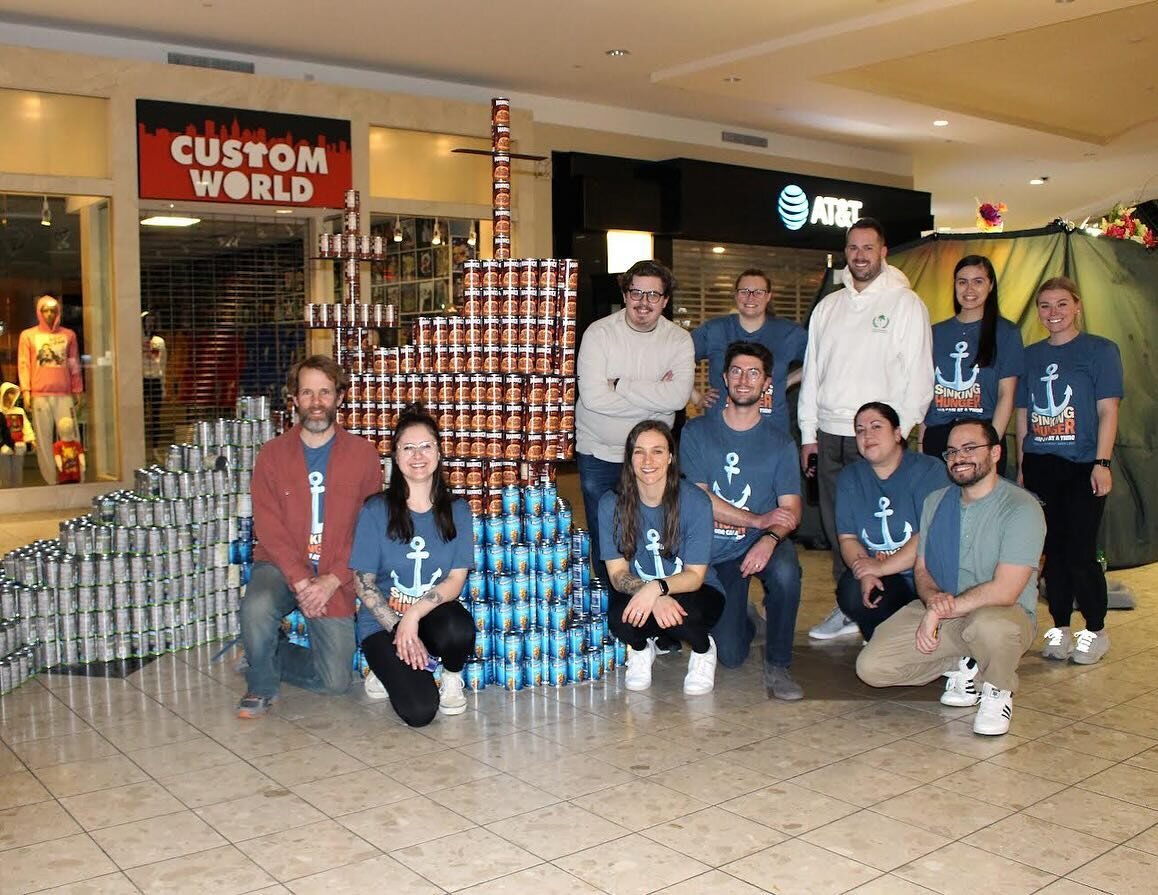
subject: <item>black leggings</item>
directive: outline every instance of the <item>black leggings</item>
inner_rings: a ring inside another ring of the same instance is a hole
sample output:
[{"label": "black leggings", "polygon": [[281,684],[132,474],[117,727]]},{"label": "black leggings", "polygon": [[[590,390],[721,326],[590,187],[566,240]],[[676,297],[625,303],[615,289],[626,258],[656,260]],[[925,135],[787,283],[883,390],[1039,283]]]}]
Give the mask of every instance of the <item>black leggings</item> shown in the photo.
[{"label": "black leggings", "polygon": [[913,587],[904,575],[898,574],[882,576],[881,580],[884,587],[884,594],[876,608],[865,607],[862,596],[860,583],[849,568],[843,574],[837,585],[837,603],[843,613],[857,623],[865,640],[871,640],[875,628],[917,597]]},{"label": "black leggings", "polygon": [[[946,449],[948,436],[953,423],[926,427],[922,440],[922,449],[923,453],[943,460],[943,453]],[[999,433],[1002,450],[997,465],[998,474],[1004,476],[1007,468],[1007,451],[1005,443],[1005,437],[1003,433]],[[988,418],[977,421],[992,422]]]},{"label": "black leggings", "polygon": [[[385,687],[395,711],[406,724],[415,727],[425,726],[433,720],[439,708],[439,693],[432,674],[424,669],[415,670],[400,659],[394,645],[394,633],[382,630],[370,635],[363,640],[361,646],[369,667]],[[474,647],[475,629],[471,614],[458,599],[438,606],[419,621],[418,633],[428,653],[441,659],[444,671],[460,672]]]},{"label": "black leggings", "polygon": [[706,653],[710,647],[708,637],[711,630],[719,620],[724,610],[725,598],[721,592],[705,584],[696,592],[671,595],[687,613],[681,624],[668,628],[661,628],[653,615],[649,615],[642,626],[637,627],[623,620],[623,613],[632,596],[614,590],[610,592],[608,616],[609,627],[615,637],[637,650],[645,648],[648,639],[664,635],[687,641],[695,653]]},{"label": "black leggings", "polygon": [[1046,581],[1048,603],[1055,627],[1069,626],[1075,599],[1089,631],[1099,632],[1103,629],[1107,607],[1107,591],[1105,577],[1097,558],[1097,537],[1106,498],[1093,496],[1090,479],[1093,463],[1075,462],[1054,455],[1028,453],[1024,455],[1022,471],[1025,486],[1042,500],[1047,527],[1044,546],[1045,556],[1043,575]]}]

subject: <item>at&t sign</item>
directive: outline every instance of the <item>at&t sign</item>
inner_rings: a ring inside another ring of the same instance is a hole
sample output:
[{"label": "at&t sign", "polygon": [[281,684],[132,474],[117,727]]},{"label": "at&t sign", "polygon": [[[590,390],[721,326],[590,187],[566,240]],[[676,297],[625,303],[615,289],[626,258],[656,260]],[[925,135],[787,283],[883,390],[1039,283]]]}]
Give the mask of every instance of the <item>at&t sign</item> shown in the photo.
[{"label": "at&t sign", "polygon": [[835,197],[817,196],[811,201],[811,214],[809,199],[803,189],[793,183],[783,187],[778,199],[777,210],[780,218],[786,228],[793,231],[801,230],[806,223],[845,228],[850,227],[860,216],[860,209],[864,206],[861,201]]}]

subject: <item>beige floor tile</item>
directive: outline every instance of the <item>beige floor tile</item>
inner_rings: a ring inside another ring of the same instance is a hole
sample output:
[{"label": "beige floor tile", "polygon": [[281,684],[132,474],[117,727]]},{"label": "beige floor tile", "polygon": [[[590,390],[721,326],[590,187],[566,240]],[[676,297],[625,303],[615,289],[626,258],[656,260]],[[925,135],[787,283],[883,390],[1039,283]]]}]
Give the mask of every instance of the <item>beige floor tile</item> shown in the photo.
[{"label": "beige floor tile", "polygon": [[40,895],[139,895],[140,890],[135,886],[123,872],[116,872],[41,891]]},{"label": "beige floor tile", "polygon": [[236,756],[220,744],[205,736],[165,745],[130,751],[127,755],[151,776],[158,779],[227,764],[235,760]]},{"label": "beige floor tile", "polygon": [[207,769],[160,778],[159,782],[172,794],[190,808],[198,808],[259,793],[282,789],[281,786],[245,762],[233,757],[228,763]]},{"label": "beige floor tile", "polygon": [[1135,837],[1129,839],[1124,844],[1130,847],[1138,850],[1145,851],[1151,854],[1158,855],[1158,824]]},{"label": "beige floor tile", "polygon": [[492,776],[500,772],[495,768],[452,749],[448,749],[425,756],[420,762],[406,759],[382,766],[377,769],[415,792],[423,794]]},{"label": "beige floor tile", "polygon": [[849,891],[848,895],[930,895],[931,890],[899,878],[891,874],[887,874]]},{"label": "beige floor tile", "polygon": [[1151,739],[1158,739],[1158,714],[1140,709],[1131,705],[1118,705],[1086,718],[1086,723],[1118,730]]},{"label": "beige floor tile", "polygon": [[326,815],[298,796],[285,790],[274,790],[197,809],[193,812],[228,840],[234,843],[321,821]]},{"label": "beige floor tile", "polygon": [[759,732],[764,736],[776,736],[820,722],[838,714],[837,707],[807,698],[798,702],[786,703],[775,699],[714,715],[727,723],[733,723]]},{"label": "beige floor tile", "polygon": [[1035,895],[1106,895],[1102,890],[1093,888],[1069,879],[1060,879],[1039,890]]},{"label": "beige floor tile", "polygon": [[0,850],[16,848],[61,838],[81,832],[81,828],[56,801],[44,801],[0,810]]},{"label": "beige floor tile", "polygon": [[81,794],[147,780],[149,776],[134,763],[122,755],[54,765],[37,770],[36,775],[42,784],[58,798]]},{"label": "beige floor tile", "polygon": [[542,808],[524,813],[487,825],[487,829],[545,860],[551,860],[630,834],[629,830],[575,805],[568,802],[559,802]]},{"label": "beige floor tile", "polygon": [[[93,731],[92,727],[64,704],[54,700],[50,706],[29,712],[0,713],[0,738],[7,743],[14,745],[32,740],[57,739]],[[9,700],[13,694],[9,694],[4,697],[4,701]]]},{"label": "beige floor tile", "polygon": [[641,895],[664,887],[673,885],[710,869],[706,865],[637,834],[633,835],[558,859],[554,863],[559,867],[610,895]]},{"label": "beige floor tile", "polygon": [[909,740],[939,750],[946,750],[980,760],[988,758],[1026,743],[1027,739],[1011,733],[994,737],[976,735],[972,729],[972,715],[964,720],[953,721],[912,736]]},{"label": "beige floor tile", "polygon": [[1103,795],[1131,802],[1148,808],[1158,810],[1158,772],[1153,771],[1124,764],[1120,764],[1092,776],[1081,782],[1078,787]]},{"label": "beige floor tile", "polygon": [[980,762],[936,780],[933,785],[1012,810],[1020,810],[1062,790],[1062,784],[988,762]]},{"label": "beige floor tile", "polygon": [[995,822],[1011,813],[1009,809],[1003,808],[932,785],[927,785],[875,805],[871,810],[875,812],[950,839],[956,839]]},{"label": "beige floor tile", "polygon": [[738,774],[735,765],[724,757],[718,755],[698,760],[654,775],[651,779],[677,791],[698,799],[708,804],[716,803],[754,791],[777,781],[773,778],[748,768]]},{"label": "beige floor tile", "polygon": [[1015,814],[967,837],[963,842],[1061,877],[1114,847],[1114,843],[1096,838],[1025,814]]},{"label": "beige floor tile", "polygon": [[881,871],[890,871],[949,843],[947,838],[896,820],[863,810],[803,834],[801,839]]},{"label": "beige floor tile", "polygon": [[861,724],[842,718],[836,718],[784,734],[786,739],[815,749],[831,756],[835,760],[848,757],[880,746],[900,738],[894,734],[877,731],[865,724]]},{"label": "beige floor tile", "polygon": [[443,891],[388,856],[381,855],[287,882],[287,887],[297,895],[341,895],[348,893],[382,892],[391,895],[437,895]]},{"label": "beige floor tile", "polygon": [[189,811],[185,811],[92,831],[90,835],[122,870],[153,863],[225,845],[225,840],[206,823]]},{"label": "beige floor tile", "polygon": [[1100,757],[1108,760],[1119,761],[1145,751],[1158,744],[1151,739],[1086,723],[1078,723],[1050,734],[1041,738],[1041,742]]},{"label": "beige floor tile", "polygon": [[465,832],[415,845],[393,852],[391,856],[400,863],[446,890],[453,891],[495,879],[533,866],[541,862],[537,857],[484,829],[475,828]]},{"label": "beige floor tile", "polygon": [[784,840],[784,835],[764,825],[715,807],[711,807],[641,831],[641,835],[710,866],[716,867],[754,853]]},{"label": "beige floor tile", "polygon": [[474,825],[464,817],[435,803],[424,795],[340,817],[337,822],[383,851],[388,852],[469,829]]},{"label": "beige floor tile", "polygon": [[331,818],[413,797],[415,792],[392,778],[376,770],[368,769],[291,786],[291,790]]},{"label": "beige floor tile", "polygon": [[512,775],[558,798],[575,798],[635,780],[634,774],[593,758],[588,754],[566,756],[547,762],[529,764],[525,767],[513,771]]},{"label": "beige floor tile", "polygon": [[989,759],[989,763],[1065,784],[1075,784],[1109,767],[1114,763],[1109,760],[1067,749],[1044,742],[1032,742]]},{"label": "beige floor tile", "polygon": [[[495,880],[477,885],[461,891],[461,895],[599,895],[603,890],[596,889],[574,876],[552,865],[541,864]],[[712,889],[714,895],[727,895],[727,893]]]},{"label": "beige floor tile", "polygon": [[639,735],[629,740],[587,751],[582,754],[639,776],[646,777],[667,770],[701,757],[702,753],[694,749],[669,740],[665,737],[650,735]]},{"label": "beige floor tile", "polygon": [[1022,705],[1015,699],[1014,713],[1011,722],[1010,733],[1029,739],[1035,739],[1074,723],[1072,718],[1060,716],[1038,711]]},{"label": "beige floor tile", "polygon": [[321,740],[300,727],[277,717],[267,717],[255,722],[237,719],[231,706],[222,720],[210,724],[194,721],[192,717],[187,718],[220,744],[239,757],[250,759],[304,748],[318,744]]},{"label": "beige floor tile", "polygon": [[17,895],[89,879],[116,871],[116,867],[86,833],[10,850],[3,853],[0,877],[0,895]]},{"label": "beige floor tile", "polygon": [[617,721],[586,713],[580,713],[555,725],[548,725],[534,728],[535,734],[558,744],[570,752],[578,752],[619,743],[632,738],[636,734],[633,730]]},{"label": "beige floor tile", "polygon": [[726,865],[721,870],[779,895],[833,895],[847,891],[880,875],[877,870],[798,839],[794,839],[776,845],[755,854]]},{"label": "beige floor tile", "polygon": [[1158,875],[1158,856],[1123,846],[1119,846],[1101,857],[1070,873],[1073,879],[1114,895],[1151,895],[1155,890],[1155,880]]},{"label": "beige floor tile", "polygon": [[846,719],[867,726],[880,733],[893,734],[897,737],[907,737],[939,725],[941,721],[928,713],[906,706],[890,702],[880,702],[865,706],[842,716]]},{"label": "beige floor tile", "polygon": [[998,895],[1027,895],[1053,881],[1056,877],[1039,870],[961,843],[954,843],[897,869],[895,875],[946,895],[975,895],[980,892]]},{"label": "beige floor tile", "polygon": [[502,774],[447,789],[434,791],[426,797],[480,825],[488,824],[559,801],[557,797],[509,775]]},{"label": "beige floor tile", "polygon": [[61,804],[85,829],[92,830],[121,824],[166,814],[172,814],[183,810],[185,806],[171,795],[158,783],[152,780],[61,799]]},{"label": "beige floor tile", "polygon": [[5,775],[19,772],[27,770],[27,766],[24,763],[12,750],[2,743],[0,743],[0,775]]},{"label": "beige floor tile", "polygon": [[840,761],[792,779],[795,784],[859,806],[865,807],[895,796],[921,785],[921,781],[877,768],[855,758]]},{"label": "beige floor tile", "polygon": [[299,749],[251,759],[253,765],[271,778],[285,786],[289,786],[366,770],[367,766],[362,762],[330,744],[319,744]]},{"label": "beige floor tile", "polygon": [[874,767],[889,773],[927,783],[966,767],[976,762],[973,758],[906,739],[887,744],[857,755],[853,761]]},{"label": "beige floor tile", "polygon": [[12,750],[29,769],[36,770],[56,765],[72,763],[116,755],[118,750],[95,730],[90,729],[75,734],[21,742],[11,744]]},{"label": "beige floor tile", "polygon": [[128,870],[127,874],[145,895],[203,895],[209,891],[218,895],[232,895],[249,892],[274,882],[273,878],[232,846],[211,849]]},{"label": "beige floor tile", "polygon": [[460,747],[459,751],[470,757],[508,773],[528,764],[554,760],[572,753],[559,744],[529,731],[521,731],[512,734]]},{"label": "beige floor tile", "polygon": [[381,767],[404,760],[414,759],[443,751],[449,747],[435,741],[416,730],[406,727],[399,719],[383,719],[379,732],[369,735],[332,739],[331,744],[363,764],[374,767]]},{"label": "beige floor tile", "polygon": [[53,798],[50,794],[30,771],[22,770],[0,775],[0,810],[47,800]]},{"label": "beige floor tile", "polygon": [[123,751],[133,751],[200,738],[201,734],[196,728],[175,715],[160,720],[135,721],[125,724],[99,728],[102,735],[115,746]]},{"label": "beige floor tile", "polygon": [[328,820],[237,843],[237,848],[277,880],[283,882],[318,873],[378,856],[378,850],[334,821]]},{"label": "beige floor tile", "polygon": [[753,821],[766,825],[789,835],[796,835],[831,822],[857,811],[856,806],[787,782],[782,782],[743,796],[721,803],[720,807]]},{"label": "beige floor tile", "polygon": [[662,738],[671,740],[686,748],[691,748],[709,755],[719,754],[765,738],[764,734],[752,729],[739,726],[716,718],[708,717],[664,729]]},{"label": "beige floor tile", "polygon": [[766,891],[718,870],[713,870],[694,877],[658,891],[655,895],[703,895],[707,893],[714,895],[760,895]]},{"label": "beige floor tile", "polygon": [[1158,812],[1138,805],[1090,792],[1067,790],[1027,808],[1023,813],[1049,821],[1071,829],[1114,842],[1121,842],[1158,823]]},{"label": "beige floor tile", "polygon": [[650,780],[637,780],[610,789],[572,800],[577,805],[627,829],[635,831],[674,819],[701,809],[708,806],[703,802],[675,791]]},{"label": "beige floor tile", "polygon": [[1132,766],[1145,768],[1154,771],[1158,771],[1158,747],[1155,747],[1134,755],[1126,759],[1126,763]]},{"label": "beige floor tile", "polygon": [[737,748],[721,754],[721,758],[740,766],[761,773],[775,781],[786,779],[817,769],[837,760],[835,756],[819,752],[815,749],[780,737],[769,737]]}]

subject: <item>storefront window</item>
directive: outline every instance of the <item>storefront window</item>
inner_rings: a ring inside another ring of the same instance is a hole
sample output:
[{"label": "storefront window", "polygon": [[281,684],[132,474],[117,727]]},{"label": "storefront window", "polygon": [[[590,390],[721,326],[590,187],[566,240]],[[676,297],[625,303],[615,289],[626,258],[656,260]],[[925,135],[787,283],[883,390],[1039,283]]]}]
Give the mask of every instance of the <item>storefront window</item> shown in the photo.
[{"label": "storefront window", "polygon": [[113,362],[113,328],[108,199],[98,197],[18,194],[0,194],[0,407],[3,411],[3,425],[0,429],[0,487],[62,486],[75,482],[116,481],[119,477],[118,415]]}]

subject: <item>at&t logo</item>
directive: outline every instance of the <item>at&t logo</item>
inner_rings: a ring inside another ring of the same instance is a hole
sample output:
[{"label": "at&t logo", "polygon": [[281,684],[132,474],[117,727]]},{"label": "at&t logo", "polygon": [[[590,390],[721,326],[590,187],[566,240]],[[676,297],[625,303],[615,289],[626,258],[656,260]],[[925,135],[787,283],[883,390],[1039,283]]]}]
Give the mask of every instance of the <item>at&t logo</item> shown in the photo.
[{"label": "at&t logo", "polygon": [[783,188],[778,198],[777,209],[780,218],[786,228],[793,231],[801,230],[806,223],[848,228],[860,217],[860,209],[864,206],[861,201],[835,197],[818,196],[812,201],[810,215],[808,195],[798,185],[790,184]]}]

